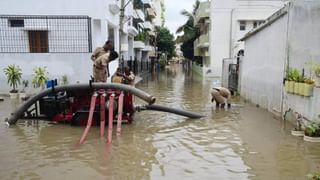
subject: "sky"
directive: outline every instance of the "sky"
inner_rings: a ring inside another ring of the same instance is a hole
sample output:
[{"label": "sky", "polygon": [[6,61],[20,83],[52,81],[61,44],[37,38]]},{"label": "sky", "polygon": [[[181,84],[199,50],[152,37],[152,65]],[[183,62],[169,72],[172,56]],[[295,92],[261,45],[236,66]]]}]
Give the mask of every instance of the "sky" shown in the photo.
[{"label": "sky", "polygon": [[184,9],[190,12],[192,11],[193,5],[194,4],[196,0],[166,0],[164,1],[165,5],[165,25],[171,32],[175,37],[177,36],[175,33],[178,27],[182,25],[186,22],[187,18],[179,13]]}]

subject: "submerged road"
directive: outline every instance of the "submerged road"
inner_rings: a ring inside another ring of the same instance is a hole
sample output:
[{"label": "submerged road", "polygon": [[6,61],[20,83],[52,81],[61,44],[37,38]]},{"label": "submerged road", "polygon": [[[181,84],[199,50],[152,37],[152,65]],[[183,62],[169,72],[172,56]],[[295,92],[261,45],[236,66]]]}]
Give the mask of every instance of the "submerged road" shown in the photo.
[{"label": "submerged road", "polygon": [[[217,109],[210,102],[209,92],[214,79],[205,79],[189,72],[184,71],[180,65],[172,65],[159,74],[147,76],[136,87],[156,97],[157,104],[169,107],[181,108],[208,115],[203,119],[189,119],[178,115],[152,111],[145,111],[135,114],[133,125],[123,125],[121,137],[114,136],[112,145],[106,144],[106,139],[99,139],[99,128],[93,128],[90,132],[86,142],[80,147],[75,147],[85,127],[74,127],[63,124],[51,124],[47,122],[36,123],[19,121],[16,127],[7,128],[4,124],[0,126],[0,179],[122,179],[131,179],[136,180],[147,179],[183,179],[216,180],[233,179],[239,180],[246,179],[266,179],[279,180],[306,179],[306,174],[318,169],[320,161],[320,145],[305,142],[300,138],[290,136],[291,125],[276,118],[266,111],[237,99],[233,99],[233,108],[224,110]],[[0,117],[2,121],[18,104],[7,99],[0,103]]]}]

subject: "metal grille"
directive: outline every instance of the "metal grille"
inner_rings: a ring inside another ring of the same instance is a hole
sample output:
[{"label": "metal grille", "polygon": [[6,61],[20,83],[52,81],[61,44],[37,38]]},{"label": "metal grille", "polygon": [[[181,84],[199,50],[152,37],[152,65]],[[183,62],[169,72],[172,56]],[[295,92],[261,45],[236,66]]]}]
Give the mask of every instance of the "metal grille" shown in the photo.
[{"label": "metal grille", "polygon": [[[91,18],[87,16],[28,16],[0,15],[0,53],[26,53],[33,52],[44,53],[42,52],[51,53],[85,53],[92,52],[91,29]],[[37,34],[42,34],[42,36],[37,36]]]},{"label": "metal grille", "polygon": [[229,71],[228,84],[228,88],[232,90],[237,91],[238,89],[238,71],[237,64],[229,64]]}]

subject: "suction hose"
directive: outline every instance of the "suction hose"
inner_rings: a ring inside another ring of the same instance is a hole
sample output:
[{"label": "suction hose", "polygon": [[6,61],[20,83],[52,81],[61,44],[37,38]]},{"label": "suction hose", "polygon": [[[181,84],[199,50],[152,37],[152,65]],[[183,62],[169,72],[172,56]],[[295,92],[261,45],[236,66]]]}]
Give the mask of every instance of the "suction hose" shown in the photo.
[{"label": "suction hose", "polygon": [[12,125],[16,123],[18,119],[22,117],[24,113],[31,105],[35,103],[43,97],[55,92],[65,91],[88,90],[92,90],[106,89],[121,90],[125,92],[129,92],[140,98],[150,104],[153,104],[156,100],[156,98],[139,89],[135,88],[135,87],[123,84],[111,83],[91,83],[87,84],[73,84],[69,85],[57,86],[47,89],[46,89],[35,95],[30,98],[23,104],[13,113],[12,113],[10,117],[6,119],[8,125]]},{"label": "suction hose", "polygon": [[184,110],[180,109],[173,108],[159,105],[147,105],[143,106],[140,106],[136,107],[136,110],[139,111],[148,110],[152,110],[166,112],[172,113],[183,116],[195,119],[196,118],[200,118],[205,117],[204,115],[197,113]]}]

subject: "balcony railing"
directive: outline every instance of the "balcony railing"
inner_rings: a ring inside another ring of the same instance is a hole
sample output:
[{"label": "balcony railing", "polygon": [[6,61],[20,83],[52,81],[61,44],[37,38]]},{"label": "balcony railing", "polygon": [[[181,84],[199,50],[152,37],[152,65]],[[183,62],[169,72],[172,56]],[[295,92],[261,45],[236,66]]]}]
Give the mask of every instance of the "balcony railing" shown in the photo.
[{"label": "balcony railing", "polygon": [[153,31],[153,27],[150,21],[145,21],[143,24],[145,30]]},{"label": "balcony railing", "polygon": [[144,7],[149,8],[151,8],[152,4],[151,5],[151,0],[142,0],[142,1],[144,5]]},{"label": "balcony railing", "polygon": [[133,17],[135,21],[142,22],[144,21],[145,17],[145,16],[142,10],[138,9],[135,9],[133,13]]},{"label": "balcony railing", "polygon": [[209,35],[207,32],[206,34],[202,34],[199,38],[194,41],[194,47],[201,48],[205,48],[209,47]]},{"label": "balcony railing", "polygon": [[146,11],[147,9],[147,14],[150,19],[151,17],[151,19],[156,17],[156,14],[154,9],[152,8],[147,8]]}]

